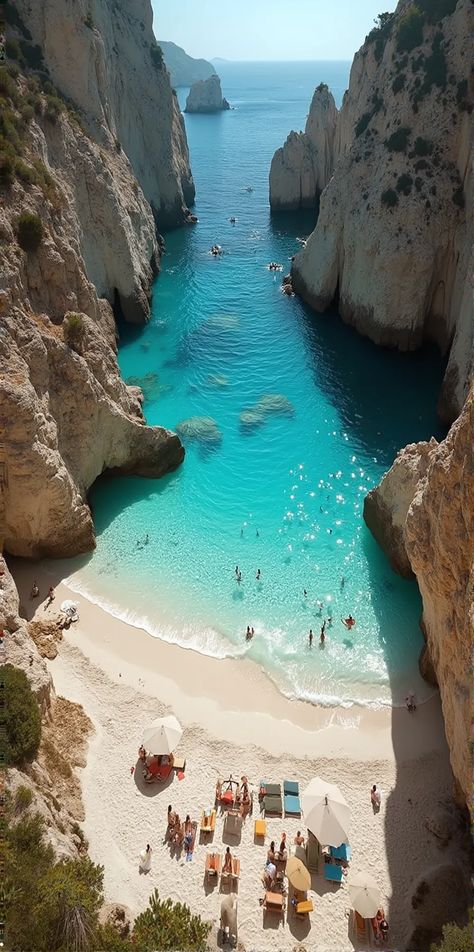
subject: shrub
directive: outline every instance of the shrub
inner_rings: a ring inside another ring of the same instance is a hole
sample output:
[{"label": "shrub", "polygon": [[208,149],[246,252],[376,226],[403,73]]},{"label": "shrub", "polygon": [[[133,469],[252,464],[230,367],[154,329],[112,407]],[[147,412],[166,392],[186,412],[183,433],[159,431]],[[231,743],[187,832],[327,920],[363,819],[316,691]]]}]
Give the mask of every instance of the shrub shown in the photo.
[{"label": "shrub", "polygon": [[464,193],[463,188],[460,184],[453,192],[452,197],[453,203],[460,207],[460,208],[464,208],[465,204]]},{"label": "shrub", "polygon": [[392,84],[392,90],[395,95],[402,90],[405,86],[406,79],[406,75],[403,73],[399,73],[395,78]]},{"label": "shrub", "polygon": [[24,183],[28,185],[35,184],[39,184],[39,176],[35,169],[21,159],[17,159],[15,166],[16,176]]},{"label": "shrub", "polygon": [[44,67],[43,53],[40,46],[32,44],[27,41],[22,39],[20,42],[20,46],[23,59],[23,62],[33,69],[40,69]]},{"label": "shrub", "polygon": [[373,116],[373,112],[365,112],[359,119],[355,127],[355,134],[358,138],[367,128]]},{"label": "shrub", "polygon": [[34,115],[34,108],[30,103],[26,102],[20,106],[21,115],[25,122],[28,123],[30,122]]},{"label": "shrub", "polygon": [[398,197],[396,192],[392,189],[388,189],[383,192],[381,196],[381,200],[383,204],[390,208],[396,206],[398,203]]},{"label": "shrub", "polygon": [[429,952],[471,952],[472,948],[472,927],[469,925],[463,928],[453,923],[442,926],[442,933],[443,937],[439,945],[432,944]]},{"label": "shrub", "polygon": [[184,949],[190,952],[206,952],[207,946],[207,938],[211,929],[211,924],[202,920],[200,916],[191,914],[189,907],[182,903],[174,903],[169,899],[161,901],[158,892],[156,888],[149,900],[149,907],[135,919],[133,933],[133,947],[139,952],[146,952],[157,949],[163,952],[169,950]]},{"label": "shrub", "polygon": [[[44,755],[47,767],[50,772],[59,774],[66,779],[69,779],[72,775],[72,770],[69,763],[55,746],[49,738],[45,738],[42,743],[41,747],[43,755]],[[60,803],[58,808],[60,810]]]},{"label": "shrub", "polygon": [[423,185],[423,181],[421,177],[417,176],[415,179],[415,187],[418,192],[422,191]]},{"label": "shrub", "polygon": [[417,5],[424,14],[427,22],[434,25],[446,16],[454,12],[458,0],[417,0]]},{"label": "shrub", "polygon": [[64,339],[70,348],[71,348],[80,354],[85,334],[85,327],[84,318],[79,314],[71,312],[72,313],[67,314],[63,323],[63,329]]},{"label": "shrub", "polygon": [[397,30],[397,52],[409,52],[421,44],[423,40],[423,26],[424,18],[417,6],[413,6],[399,19]]},{"label": "shrub", "polygon": [[150,48],[150,52],[153,65],[156,69],[161,70],[164,66],[164,62],[163,55],[161,47],[157,44],[153,43]]},{"label": "shrub", "polygon": [[8,765],[21,766],[26,762],[33,760],[37,753],[41,737],[41,719],[38,703],[24,672],[8,664],[2,667],[2,673],[5,685],[5,708],[4,721],[6,733],[6,756]]},{"label": "shrub", "polygon": [[402,192],[406,195],[410,194],[413,183],[412,177],[408,173],[404,173],[397,179],[396,189],[398,193]]},{"label": "shrub", "polygon": [[14,808],[16,813],[21,813],[30,806],[33,800],[33,794],[31,789],[21,784],[17,789],[14,799]]},{"label": "shrub", "polygon": [[56,93],[48,93],[46,96],[46,104],[44,114],[46,119],[53,123],[57,121],[58,116],[62,113],[65,107],[63,102]]},{"label": "shrub", "polygon": [[14,63],[9,63],[7,67],[7,71],[9,75],[11,78],[16,79],[19,75],[19,71],[20,73],[18,66]]},{"label": "shrub", "polygon": [[14,181],[15,173],[15,165],[13,159],[7,155],[0,155],[0,186],[2,187],[9,188]]},{"label": "shrub", "polygon": [[389,138],[385,143],[389,151],[401,152],[405,152],[407,147],[408,139],[411,133],[411,129],[407,127],[399,127]]},{"label": "shrub", "polygon": [[4,95],[16,102],[18,95],[16,85],[14,80],[5,69],[0,69],[0,94]]},{"label": "shrub", "polygon": [[384,12],[378,15],[374,21],[375,25],[366,38],[366,43],[370,43],[374,42],[374,55],[378,64],[381,61],[387,40],[391,32],[394,17],[393,13]]},{"label": "shrub", "polygon": [[432,46],[432,52],[425,60],[425,76],[423,85],[423,89],[428,93],[431,89],[434,84],[444,91],[447,84],[447,66],[444,52],[440,46],[440,41],[436,42],[436,36]]},{"label": "shrub", "polygon": [[118,138],[115,138],[114,141],[116,151],[119,153],[121,152],[121,144]]},{"label": "shrub", "polygon": [[8,37],[6,44],[6,52],[7,58],[15,60],[22,65],[24,65],[24,58],[18,40],[14,37]]},{"label": "shrub", "polygon": [[430,155],[433,149],[432,143],[422,137],[417,137],[414,144],[414,150],[415,154],[419,156],[423,156]]}]

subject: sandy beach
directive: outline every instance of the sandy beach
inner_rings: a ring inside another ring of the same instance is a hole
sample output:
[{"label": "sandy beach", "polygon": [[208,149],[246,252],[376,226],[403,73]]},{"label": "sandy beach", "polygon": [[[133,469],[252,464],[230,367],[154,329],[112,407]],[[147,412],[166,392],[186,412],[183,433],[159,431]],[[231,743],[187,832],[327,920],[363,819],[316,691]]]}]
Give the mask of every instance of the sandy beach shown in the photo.
[{"label": "sandy beach", "polygon": [[[281,783],[286,779],[298,780],[302,789],[315,774],[339,785],[351,809],[350,842],[353,854],[349,871],[370,870],[377,879],[390,928],[389,947],[401,947],[411,935],[410,899],[417,882],[427,868],[439,862],[440,843],[424,826],[436,804],[450,800],[452,779],[438,695],[419,708],[413,717],[405,710],[324,709],[284,698],[260,669],[247,660],[215,660],[167,644],[121,622],[67,588],[40,568],[14,560],[12,567],[24,611],[31,616],[35,609],[41,617],[56,612],[63,598],[74,597],[81,618],[65,635],[57,658],[48,662],[57,694],[82,704],[93,724],[86,767],[80,771],[86,820],[83,825],[93,860],[103,864],[106,900],[126,903],[134,915],[143,908],[155,886],[163,897],[187,901],[193,911],[212,921],[215,938],[224,885],[209,887],[204,878],[205,854],[213,849],[223,854],[228,843],[241,864],[238,898],[239,939],[245,949],[293,949],[300,941],[307,949],[341,950],[354,948],[347,881],[335,886],[324,880],[322,863],[312,878],[313,913],[305,920],[263,912],[258,901],[264,894],[261,876],[270,840],[279,841],[284,830],[291,845],[303,821],[289,817],[268,819],[265,845],[254,841],[254,819],[259,816],[257,792],[261,778]],[[246,820],[239,835],[228,833],[220,816],[213,837],[203,842],[198,836],[191,863],[182,852],[172,853],[165,839],[167,805],[199,822],[201,811],[213,807],[216,779],[246,774],[254,791],[254,814]],[[185,777],[163,785],[144,785],[135,766],[143,728],[152,718],[173,711],[185,729],[176,753],[186,757]],[[49,610],[28,600],[33,572],[43,594],[51,583],[56,584],[56,600]],[[139,874],[139,854],[148,841],[154,850],[151,872]],[[382,790],[381,812],[374,814],[369,797],[373,782]]]}]

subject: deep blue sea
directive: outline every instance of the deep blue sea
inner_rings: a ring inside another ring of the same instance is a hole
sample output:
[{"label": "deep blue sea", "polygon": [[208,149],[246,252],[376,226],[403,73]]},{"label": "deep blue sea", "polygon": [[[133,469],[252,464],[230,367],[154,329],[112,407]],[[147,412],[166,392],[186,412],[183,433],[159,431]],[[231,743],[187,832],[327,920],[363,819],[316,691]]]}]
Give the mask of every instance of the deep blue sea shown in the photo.
[{"label": "deep blue sea", "polygon": [[[147,421],[174,429],[184,422],[186,457],[181,469],[163,480],[120,479],[99,481],[91,494],[99,545],[90,559],[70,578],[71,585],[151,634],[218,657],[248,655],[262,666],[285,694],[323,703],[399,703],[409,688],[426,697],[428,690],[417,674],[417,658],[422,642],[418,624],[421,605],[417,587],[394,574],[362,521],[363,498],[391,464],[398,449],[409,442],[440,435],[434,409],[444,367],[434,351],[405,355],[378,349],[343,324],[336,313],[314,315],[296,298],[285,297],[280,291],[281,276],[266,269],[271,260],[289,270],[289,259],[315,224],[313,215],[271,217],[268,202],[268,173],[273,153],[292,129],[303,129],[314,87],[327,81],[339,105],[348,82],[349,64],[344,62],[219,64],[223,92],[234,108],[219,115],[184,117],[197,193],[195,209],[200,223],[167,234],[161,273],[154,286],[152,321],[142,331],[124,331],[118,358],[125,380],[143,386]],[[351,612],[357,622],[350,634],[340,620]],[[327,619],[325,647],[318,646],[323,619]],[[224,252],[218,259],[208,253],[215,242]],[[256,630],[252,642],[245,641],[247,624]],[[312,648],[307,644],[310,627],[316,637]],[[183,106],[188,91],[180,89],[178,98]]]}]

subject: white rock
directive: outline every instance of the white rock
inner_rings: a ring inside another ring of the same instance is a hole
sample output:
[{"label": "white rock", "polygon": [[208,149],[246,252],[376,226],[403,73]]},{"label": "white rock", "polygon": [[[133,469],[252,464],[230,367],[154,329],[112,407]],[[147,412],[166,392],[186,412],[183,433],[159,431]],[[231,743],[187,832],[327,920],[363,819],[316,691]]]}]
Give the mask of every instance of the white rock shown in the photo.
[{"label": "white rock", "polygon": [[190,113],[210,113],[230,109],[229,103],[222,95],[220,79],[215,73],[207,79],[198,81],[192,85],[186,101],[185,112]]}]

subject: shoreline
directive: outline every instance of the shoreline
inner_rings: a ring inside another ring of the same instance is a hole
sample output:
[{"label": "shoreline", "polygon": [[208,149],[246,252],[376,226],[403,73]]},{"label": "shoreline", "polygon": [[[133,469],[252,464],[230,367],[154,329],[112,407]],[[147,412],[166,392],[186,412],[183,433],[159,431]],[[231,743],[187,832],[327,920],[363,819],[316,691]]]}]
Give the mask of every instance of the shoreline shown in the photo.
[{"label": "shoreline", "polygon": [[[79,652],[114,682],[156,696],[162,704],[174,711],[183,724],[197,725],[216,737],[231,743],[242,743],[242,736],[252,737],[252,742],[276,756],[289,749],[297,756],[351,757],[360,760],[376,760],[383,749],[383,756],[394,757],[392,734],[407,721],[406,707],[381,706],[376,708],[361,705],[328,707],[299,699],[291,699],[282,694],[270,676],[253,660],[246,658],[215,658],[165,641],[117,617],[83,595],[77,594],[62,581],[58,581],[42,563],[31,563],[21,559],[9,559],[11,570],[20,595],[20,603],[27,617],[43,614],[43,603],[33,602],[28,598],[34,574],[43,593],[53,583],[57,597],[45,617],[55,615],[64,599],[73,597],[78,606],[80,620],[65,631],[63,644]],[[417,718],[413,719],[405,740],[405,756],[415,757],[426,751],[427,738],[443,723],[438,692],[434,693],[430,698],[418,707]],[[436,748],[436,737],[432,736],[428,749]]]}]

